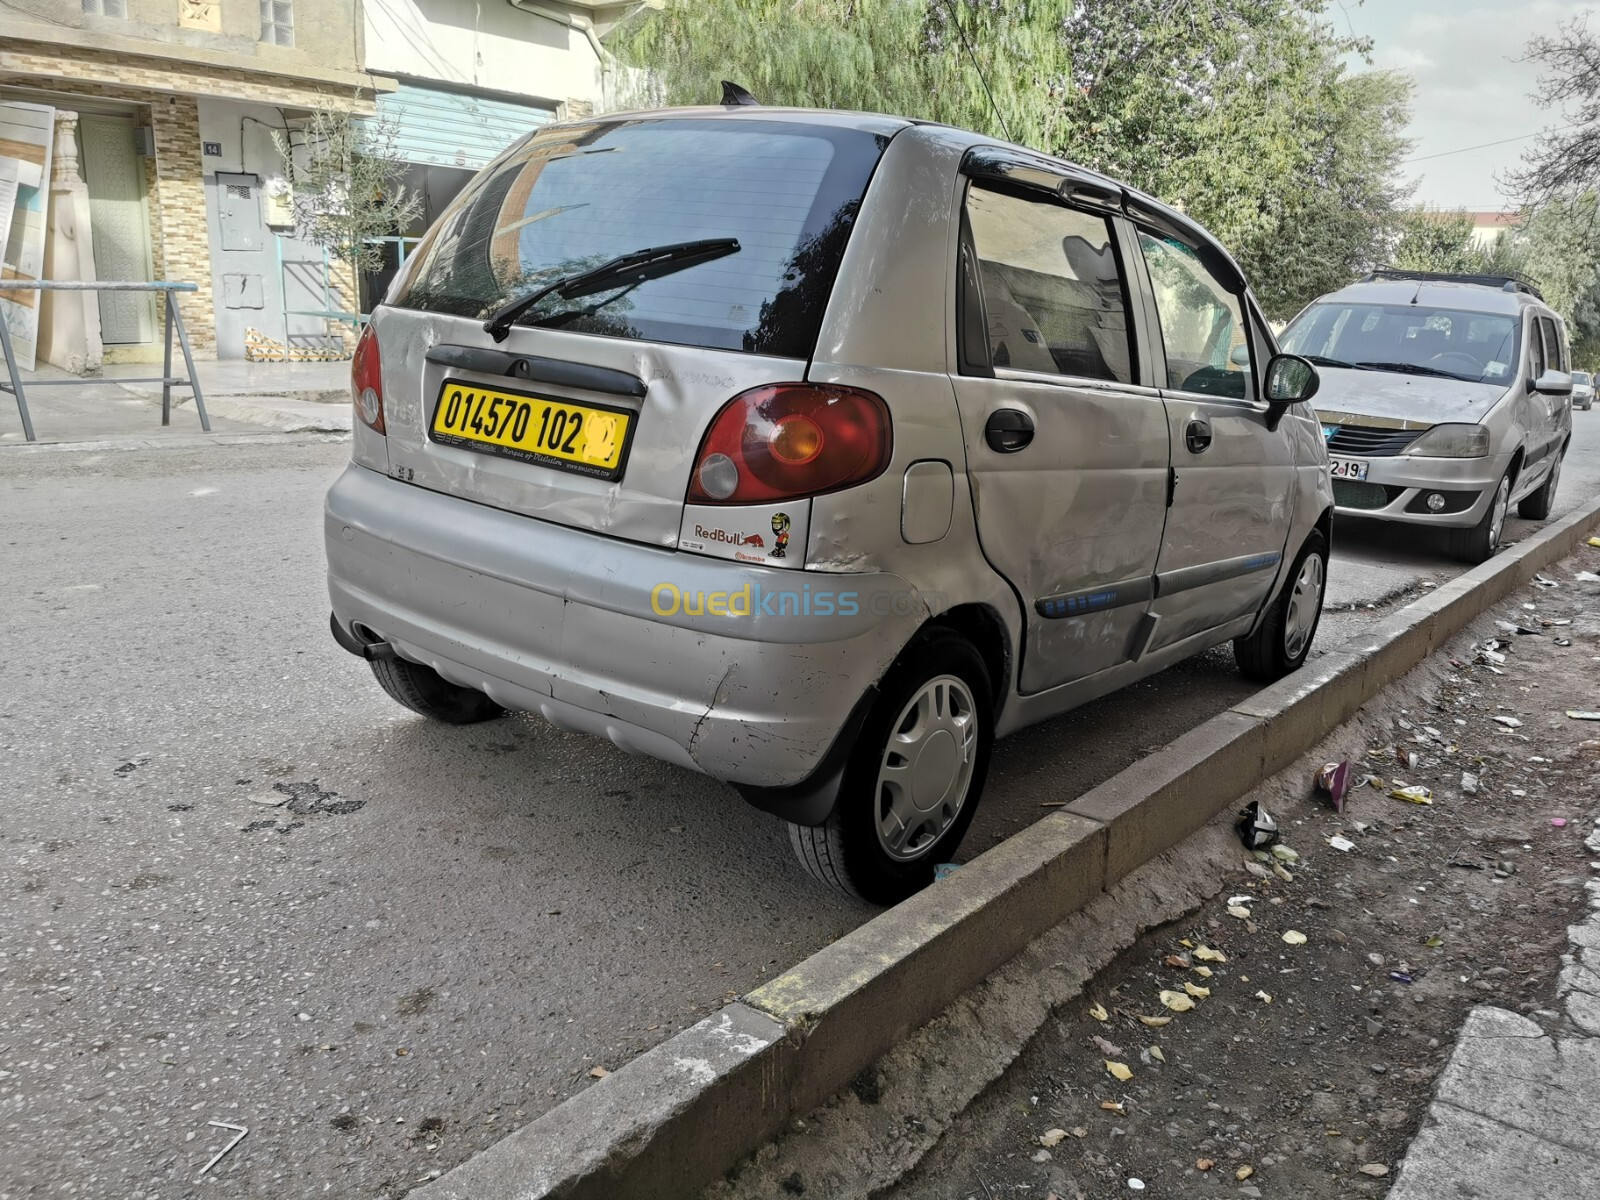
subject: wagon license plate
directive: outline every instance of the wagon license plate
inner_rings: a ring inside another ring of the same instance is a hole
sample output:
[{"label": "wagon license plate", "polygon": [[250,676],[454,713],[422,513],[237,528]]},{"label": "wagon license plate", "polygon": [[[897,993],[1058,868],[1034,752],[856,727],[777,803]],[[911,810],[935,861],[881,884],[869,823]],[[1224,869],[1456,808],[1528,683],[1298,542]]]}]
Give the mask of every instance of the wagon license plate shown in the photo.
[{"label": "wagon license plate", "polygon": [[1335,458],[1331,461],[1331,477],[1355,480],[1366,480],[1368,476],[1369,463],[1365,461],[1346,460]]},{"label": "wagon license plate", "polygon": [[620,478],[628,451],[636,413],[627,410],[569,403],[447,380],[441,388],[430,426],[430,437],[436,442],[606,479]]}]

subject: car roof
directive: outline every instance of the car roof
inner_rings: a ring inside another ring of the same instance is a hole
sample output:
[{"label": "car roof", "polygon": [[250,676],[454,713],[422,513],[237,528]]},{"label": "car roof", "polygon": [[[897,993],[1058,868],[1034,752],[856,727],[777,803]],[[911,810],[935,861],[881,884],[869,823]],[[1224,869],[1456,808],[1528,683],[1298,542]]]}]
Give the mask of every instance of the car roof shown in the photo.
[{"label": "car roof", "polygon": [[1397,304],[1516,316],[1529,307],[1546,314],[1552,311],[1537,298],[1525,292],[1505,290],[1467,282],[1397,280],[1375,280],[1355,283],[1321,297],[1318,302],[1355,302],[1384,305]]}]

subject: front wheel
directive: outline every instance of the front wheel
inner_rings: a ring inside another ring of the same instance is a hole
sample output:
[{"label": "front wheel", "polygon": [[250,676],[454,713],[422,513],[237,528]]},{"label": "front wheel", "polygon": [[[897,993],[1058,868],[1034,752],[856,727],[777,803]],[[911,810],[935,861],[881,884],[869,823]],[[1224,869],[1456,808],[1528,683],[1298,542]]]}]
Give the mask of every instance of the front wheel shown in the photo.
[{"label": "front wheel", "polygon": [[1242,673],[1249,679],[1265,683],[1273,682],[1298,669],[1308,656],[1320,619],[1327,578],[1328,549],[1326,540],[1320,531],[1313,531],[1304,544],[1281,593],[1255,631],[1247,637],[1236,639],[1233,644],[1236,661]]},{"label": "front wheel", "polygon": [[1499,548],[1508,511],[1511,486],[1511,475],[1509,471],[1499,482],[1490,504],[1481,520],[1471,528],[1447,530],[1447,546],[1451,556],[1472,564],[1480,564],[1492,557]]},{"label": "front wheel", "polygon": [[883,681],[878,698],[852,750],[832,815],[819,827],[789,825],[791,845],[802,866],[817,879],[853,897],[881,905],[895,904],[933,881],[935,865],[952,857],[971,822],[985,781],[994,728],[991,680],[983,659],[969,643],[952,632],[939,632],[911,647]]}]

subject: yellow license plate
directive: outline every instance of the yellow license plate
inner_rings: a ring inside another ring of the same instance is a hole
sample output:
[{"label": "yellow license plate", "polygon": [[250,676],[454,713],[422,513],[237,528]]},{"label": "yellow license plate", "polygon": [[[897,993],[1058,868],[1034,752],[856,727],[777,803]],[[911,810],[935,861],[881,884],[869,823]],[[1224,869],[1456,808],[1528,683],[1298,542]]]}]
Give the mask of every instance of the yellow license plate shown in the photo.
[{"label": "yellow license plate", "polygon": [[429,430],[433,441],[613,480],[621,475],[631,438],[635,414],[626,410],[568,403],[449,380],[444,381]]}]

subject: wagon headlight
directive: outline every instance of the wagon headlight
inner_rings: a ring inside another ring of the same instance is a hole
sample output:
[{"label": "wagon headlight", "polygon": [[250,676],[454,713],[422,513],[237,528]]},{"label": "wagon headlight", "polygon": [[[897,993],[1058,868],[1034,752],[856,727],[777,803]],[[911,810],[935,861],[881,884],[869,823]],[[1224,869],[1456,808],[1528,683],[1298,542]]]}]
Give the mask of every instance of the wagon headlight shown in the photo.
[{"label": "wagon headlight", "polygon": [[1487,428],[1478,424],[1442,424],[1433,427],[1411,444],[1406,453],[1426,457],[1459,458],[1483,457],[1490,452],[1490,435]]}]

